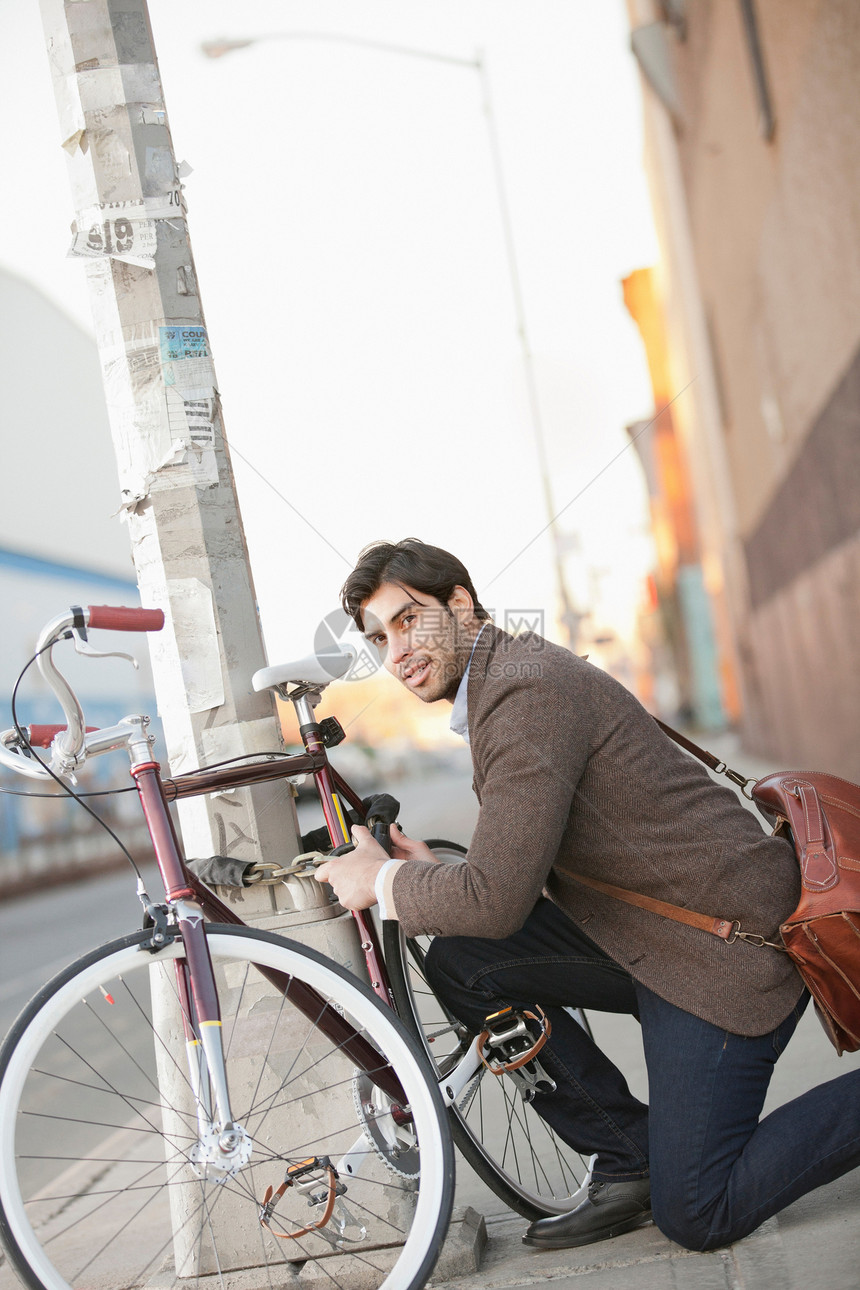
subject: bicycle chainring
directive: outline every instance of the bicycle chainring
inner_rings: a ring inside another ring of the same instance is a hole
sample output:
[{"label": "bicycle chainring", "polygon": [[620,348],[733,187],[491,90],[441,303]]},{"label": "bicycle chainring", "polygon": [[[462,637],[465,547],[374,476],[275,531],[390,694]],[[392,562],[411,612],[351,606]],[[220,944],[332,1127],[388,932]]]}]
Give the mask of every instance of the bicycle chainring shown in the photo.
[{"label": "bicycle chainring", "polygon": [[366,1137],[376,1153],[390,1171],[406,1179],[416,1180],[420,1173],[420,1158],[412,1123],[398,1125],[388,1111],[390,1100],[372,1081],[366,1073],[357,1071],[353,1075],[353,1098],[360,1123]]}]

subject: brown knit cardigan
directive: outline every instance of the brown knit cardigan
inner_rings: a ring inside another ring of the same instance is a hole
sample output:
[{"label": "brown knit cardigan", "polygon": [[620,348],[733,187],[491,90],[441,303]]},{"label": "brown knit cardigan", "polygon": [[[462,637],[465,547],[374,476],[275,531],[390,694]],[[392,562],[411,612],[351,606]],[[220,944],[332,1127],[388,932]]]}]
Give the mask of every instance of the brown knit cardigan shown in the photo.
[{"label": "brown knit cardigan", "polygon": [[800,880],[793,849],[786,841],[768,836],[731,790],[715,784],[701,765],[676,747],[625,687],[588,662],[530,632],[514,639],[490,624],[477,642],[468,681],[469,731],[480,814],[465,865],[404,862],[394,876],[392,889],[397,915],[407,934],[466,935],[499,940],[520,929],[543,889],[589,937],[644,985],[679,1007],[734,1033],[759,1036],[780,1023],[799,999],[803,985],[789,958],[776,950],[723,940],[581,886],[572,876],[575,871],[701,912],[739,920],[742,928],[778,940],[778,927],[799,901]]}]

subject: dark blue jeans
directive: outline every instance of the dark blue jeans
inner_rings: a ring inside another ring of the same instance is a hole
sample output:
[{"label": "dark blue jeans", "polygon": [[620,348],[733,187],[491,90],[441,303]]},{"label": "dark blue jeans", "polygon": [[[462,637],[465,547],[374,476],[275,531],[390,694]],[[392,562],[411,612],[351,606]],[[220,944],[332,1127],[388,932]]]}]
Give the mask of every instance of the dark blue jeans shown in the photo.
[{"label": "dark blue jeans", "polygon": [[[729,1033],[674,1006],[641,985],[597,947],[551,902],[541,899],[519,933],[500,941],[461,937],[436,938],[431,945],[426,968],[433,988],[456,1016],[476,1029],[499,1006],[531,1007],[538,1002],[552,1021],[552,1036],[538,1058],[556,1082],[556,1091],[537,1095],[533,1106],[566,1142],[586,1155],[597,1152],[594,1178],[615,1182],[650,1175],[653,1217],[664,1233],[687,1248],[705,1251],[741,1238],[803,1194],[860,1164],[860,1071],[848,1072],[759,1119],[774,1064],[791,1037],[808,999],[807,994],[776,1030],[754,1039]],[[565,1009],[569,1006],[635,1015],[641,1022],[649,1082],[649,1108],[632,1097],[623,1076]]]}]

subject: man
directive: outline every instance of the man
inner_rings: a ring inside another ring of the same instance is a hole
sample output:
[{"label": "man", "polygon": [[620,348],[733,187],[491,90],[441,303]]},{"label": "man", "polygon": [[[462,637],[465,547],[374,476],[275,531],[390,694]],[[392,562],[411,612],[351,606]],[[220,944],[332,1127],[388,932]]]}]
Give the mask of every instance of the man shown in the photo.
[{"label": "man", "polygon": [[[424,702],[452,702],[452,726],[470,742],[480,814],[465,865],[436,865],[427,847],[392,829],[393,859],[360,827],[355,828],[356,851],[321,865],[317,873],[350,909],[379,904],[383,917],[400,919],[407,935],[434,934],[427,966],[433,987],[456,1015],[475,1028],[498,1007],[544,1008],[553,1031],[539,1058],[557,1087],[537,1094],[534,1107],[572,1147],[598,1156],[588,1197],[572,1212],[532,1223],[523,1240],[539,1248],[579,1245],[616,1235],[654,1219],[663,1232],[689,1249],[706,1250],[741,1238],[801,1195],[860,1164],[860,1071],[846,1073],[758,1121],[772,1070],[808,1000],[801,979],[785,953],[736,938],[732,943],[626,903],[579,883],[577,874],[732,920],[772,942],[800,896],[798,866],[789,843],[764,834],[753,815],[663,734],[634,697],[600,669],[529,632],[514,639],[491,624],[462,562],[443,550],[411,539],[367,547],[342,590],[344,606],[402,684]],[[631,1013],[641,1021],[649,1081],[649,1108],[632,1097],[622,1076],[565,1010],[565,1006]]]}]

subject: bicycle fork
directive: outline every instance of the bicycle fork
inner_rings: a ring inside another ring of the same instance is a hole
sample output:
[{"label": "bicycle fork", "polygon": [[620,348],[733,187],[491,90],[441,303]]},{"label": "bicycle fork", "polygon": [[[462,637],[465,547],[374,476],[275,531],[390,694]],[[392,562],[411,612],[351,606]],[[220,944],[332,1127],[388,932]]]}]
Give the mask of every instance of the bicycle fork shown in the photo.
[{"label": "bicycle fork", "polygon": [[203,914],[197,905],[189,901],[176,900],[174,907],[186,955],[174,964],[184,1034],[189,1078],[197,1114],[198,1140],[189,1151],[189,1162],[197,1175],[224,1181],[250,1160],[253,1143],[243,1126],[235,1122],[232,1114],[223,1045],[221,1020],[211,961],[202,928]]},{"label": "bicycle fork", "polygon": [[[253,1143],[243,1127],[233,1122],[222,1039],[220,1009],[212,964],[203,927],[203,912],[186,880],[174,827],[168,811],[157,764],[152,759],[152,743],[147,718],[131,717],[125,719],[134,732],[128,743],[131,768],[167,894],[185,952],[175,963],[175,978],[185,1041],[189,1081],[194,1098],[199,1137],[188,1153],[189,1164],[199,1177],[213,1176],[217,1182],[232,1176],[250,1159]],[[154,910],[157,928],[148,947],[155,952],[170,938],[164,908]]]},{"label": "bicycle fork", "polygon": [[[240,922],[233,913],[185,872],[156,763],[152,761],[145,728],[129,744],[132,768],[169,901],[182,941],[185,955],[175,963],[176,985],[184,1032],[190,1087],[194,1097],[198,1140],[183,1154],[197,1176],[220,1184],[235,1176],[251,1157],[254,1143],[245,1128],[233,1119],[226,1071],[219,1001],[203,923],[204,911],[223,922]],[[353,1061],[376,1088],[392,1123],[412,1122],[399,1079],[374,1045],[310,987],[274,969],[260,967],[261,975],[279,992],[290,995],[291,1004]],[[346,1209],[339,1179],[356,1175],[368,1158],[366,1136],[378,1112],[374,1106],[373,1114],[362,1115],[363,1128],[356,1141],[333,1166],[323,1166],[312,1156],[299,1175],[289,1169],[277,1190],[272,1187],[261,1205],[260,1222],[271,1229],[274,1206],[287,1187],[307,1194],[310,1203],[328,1210],[335,1179],[333,1213],[312,1230],[337,1244],[361,1241],[365,1236],[364,1226]],[[147,947],[156,951],[173,938],[163,908],[152,912],[161,921]],[[296,1233],[272,1232],[285,1238]]]},{"label": "bicycle fork", "polygon": [[[209,952],[202,926],[202,911],[192,902],[180,900],[173,903],[186,954],[173,964],[184,1033],[189,1080],[196,1110],[197,1138],[185,1156],[196,1176],[223,1185],[249,1162],[255,1144],[245,1128],[232,1115],[218,1002]],[[368,1160],[367,1139],[363,1131],[341,1159],[334,1163],[326,1156],[311,1157],[298,1164],[286,1164],[281,1185],[268,1185],[260,1207],[259,1221],[272,1235],[283,1240],[297,1239],[312,1232],[336,1248],[365,1241],[368,1229],[345,1204],[347,1186],[341,1179],[357,1175]],[[307,1204],[321,1216],[288,1232],[279,1229],[276,1207],[288,1188],[304,1194]]]}]

